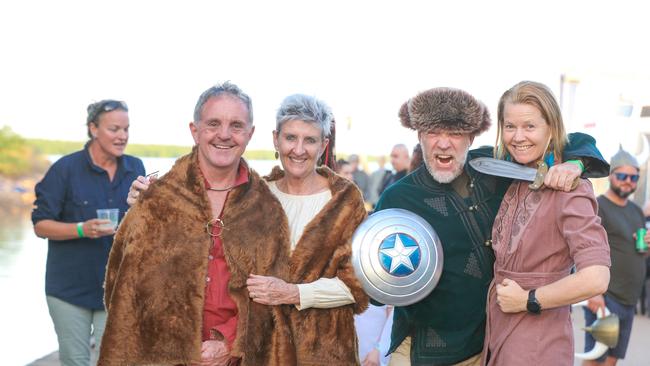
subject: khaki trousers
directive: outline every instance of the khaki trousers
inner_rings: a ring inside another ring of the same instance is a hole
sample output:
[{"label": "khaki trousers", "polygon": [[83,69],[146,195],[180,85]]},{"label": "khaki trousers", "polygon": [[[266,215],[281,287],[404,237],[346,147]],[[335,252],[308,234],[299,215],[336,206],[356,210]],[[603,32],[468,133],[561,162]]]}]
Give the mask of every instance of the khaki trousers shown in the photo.
[{"label": "khaki trousers", "polygon": [[[407,336],[402,343],[398,347],[390,356],[390,360],[388,366],[411,366],[410,359],[411,338]],[[481,362],[481,353],[478,354],[458,363],[454,364],[454,366],[480,366]]]}]

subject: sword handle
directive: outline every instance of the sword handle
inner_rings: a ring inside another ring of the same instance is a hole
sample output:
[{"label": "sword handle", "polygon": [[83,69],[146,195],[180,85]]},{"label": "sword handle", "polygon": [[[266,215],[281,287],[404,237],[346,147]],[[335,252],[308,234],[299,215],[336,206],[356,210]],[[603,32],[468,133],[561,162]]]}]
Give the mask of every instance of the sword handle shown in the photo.
[{"label": "sword handle", "polygon": [[[545,177],[548,172],[548,167],[546,163],[541,160],[538,164],[538,168],[535,177],[534,181],[530,184],[529,183],[529,188],[533,190],[539,190],[543,185]],[[571,186],[571,191],[576,189],[580,181],[580,177],[576,177]]]},{"label": "sword handle", "polygon": [[580,177],[576,177],[578,178],[575,178],[573,182],[571,187],[571,191],[575,190],[577,187],[580,181]]},{"label": "sword handle", "polygon": [[542,161],[537,162],[538,167],[537,172],[534,180],[530,185],[529,183],[529,188],[533,190],[539,190],[543,185],[545,176],[548,172],[548,167],[546,163]]}]

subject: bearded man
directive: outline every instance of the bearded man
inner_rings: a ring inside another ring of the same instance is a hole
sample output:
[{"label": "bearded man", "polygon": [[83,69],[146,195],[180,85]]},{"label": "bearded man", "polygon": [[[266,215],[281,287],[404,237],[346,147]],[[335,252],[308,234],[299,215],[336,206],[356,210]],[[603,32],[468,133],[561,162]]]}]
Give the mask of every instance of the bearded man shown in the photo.
[{"label": "bearded man", "polygon": [[[467,160],[482,156],[493,156],[492,148],[468,150],[475,137],[489,128],[490,118],[487,107],[465,91],[448,88],[435,88],[418,94],[402,105],[399,114],[403,126],[417,130],[424,157],[424,165],[387,189],[382,195],[377,205],[377,211],[390,208],[402,208],[418,214],[431,224],[440,238],[444,254],[444,263],[441,277],[436,287],[426,298],[412,305],[395,307],[390,353],[392,353],[390,365],[479,365],[485,332],[487,290],[493,275],[494,255],[491,248],[491,233],[493,223],[503,197],[511,180],[479,173],[466,164]],[[605,176],[609,166],[597,150],[591,137],[581,134],[572,134],[564,155],[569,159],[580,158],[590,176]],[[567,162],[551,168],[544,181],[547,187],[569,191],[573,180],[582,174],[578,164]]]},{"label": "bearded man", "polygon": [[[611,348],[599,360],[582,362],[584,366],[597,365],[604,361],[605,366],[615,365],[619,359],[624,359],[629,341],[635,312],[635,307],[640,297],[646,276],[646,253],[640,252],[635,249],[636,230],[646,227],[644,215],[640,207],[627,198],[636,191],[639,178],[639,165],[636,158],[621,148],[611,159],[610,163],[609,190],[597,198],[598,204],[598,214],[601,218],[601,222],[607,233],[611,255],[610,282],[606,294],[597,296],[589,300],[589,309],[585,309],[585,318],[586,324],[591,324],[596,318],[595,312],[606,305],[610,312],[617,314],[619,318],[619,340],[616,348]],[[585,350],[592,350],[595,341],[590,334],[586,332]],[[650,242],[650,235],[646,235],[643,239],[646,244]]]}]

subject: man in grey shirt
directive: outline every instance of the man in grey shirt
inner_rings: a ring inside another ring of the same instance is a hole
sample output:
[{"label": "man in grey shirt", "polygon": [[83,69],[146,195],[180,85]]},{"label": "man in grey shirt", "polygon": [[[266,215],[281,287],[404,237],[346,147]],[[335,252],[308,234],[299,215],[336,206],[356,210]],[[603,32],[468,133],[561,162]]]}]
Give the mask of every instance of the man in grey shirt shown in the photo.
[{"label": "man in grey shirt", "polygon": [[[607,192],[597,198],[599,209],[598,214],[601,218],[603,226],[607,232],[611,255],[610,282],[608,290],[604,296],[600,295],[589,300],[589,309],[585,309],[585,318],[586,324],[591,324],[596,318],[595,312],[600,308],[606,305],[611,312],[617,314],[620,320],[620,332],[618,344],[615,348],[609,350],[601,359],[593,361],[584,361],[583,366],[599,365],[603,362],[607,365],[615,365],[618,359],[624,359],[629,341],[634,315],[635,306],[640,297],[646,274],[645,253],[639,253],[636,249],[636,233],[638,229],[645,228],[645,219],[641,208],[627,198],[636,190],[639,177],[639,165],[635,157],[621,149],[611,158],[609,180],[610,186]],[[594,345],[594,341],[590,334],[586,332],[585,351],[591,350]],[[645,235],[644,240],[647,244],[650,240],[650,235]]]}]

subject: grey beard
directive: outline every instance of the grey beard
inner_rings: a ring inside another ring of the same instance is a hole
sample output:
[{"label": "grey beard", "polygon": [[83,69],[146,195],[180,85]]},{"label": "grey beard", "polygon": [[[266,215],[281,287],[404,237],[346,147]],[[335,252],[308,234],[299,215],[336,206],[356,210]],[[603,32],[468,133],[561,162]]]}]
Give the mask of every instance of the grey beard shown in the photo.
[{"label": "grey beard", "polygon": [[619,197],[623,199],[627,199],[635,190],[634,189],[628,192],[622,192],[620,188],[621,187],[614,186],[610,186],[611,190]]},{"label": "grey beard", "polygon": [[455,179],[462,173],[462,169],[457,170],[459,171],[441,173],[437,172],[430,168],[429,164],[425,162],[425,165],[429,173],[435,181],[440,182],[438,183],[446,184],[451,182]]},{"label": "grey beard", "polygon": [[462,174],[467,158],[467,150],[465,152],[459,161],[460,163],[457,171],[447,172],[443,173],[437,172],[431,168],[429,164],[428,159],[424,159],[425,166],[427,170],[434,180],[440,183],[445,184],[451,183],[455,179]]}]

